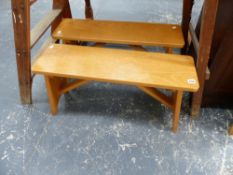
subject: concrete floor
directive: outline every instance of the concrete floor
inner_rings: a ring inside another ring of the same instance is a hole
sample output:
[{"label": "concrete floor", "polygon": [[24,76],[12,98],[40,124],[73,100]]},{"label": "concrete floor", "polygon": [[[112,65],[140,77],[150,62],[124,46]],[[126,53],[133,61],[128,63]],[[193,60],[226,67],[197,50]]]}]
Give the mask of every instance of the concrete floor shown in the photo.
[{"label": "concrete floor", "polygon": [[[55,118],[50,115],[43,77],[37,76],[33,85],[33,106],[23,106],[19,104],[18,87],[11,19],[10,0],[0,0],[0,80],[1,84],[0,89],[0,175],[93,175],[149,175],[156,174],[160,175],[187,174],[200,175],[204,174],[213,175],[233,175],[233,138],[227,135],[227,126],[233,115],[233,110],[211,109],[202,109],[200,118],[193,121],[189,115],[188,93],[185,97],[182,109],[179,132],[175,134],[170,132],[172,112],[134,87],[95,83],[85,86],[62,97],[59,109],[59,114]],[[115,1],[95,0],[93,4],[95,11],[95,16],[99,19],[109,19],[143,21],[156,21],[168,23],[179,23],[181,16],[181,0],[159,0],[155,1],[145,0],[121,0]],[[50,1],[42,0],[32,8],[32,25],[49,9]],[[83,3],[78,0],[71,0],[72,7],[76,17],[83,17]],[[200,6],[199,0],[194,9],[195,18]]]}]

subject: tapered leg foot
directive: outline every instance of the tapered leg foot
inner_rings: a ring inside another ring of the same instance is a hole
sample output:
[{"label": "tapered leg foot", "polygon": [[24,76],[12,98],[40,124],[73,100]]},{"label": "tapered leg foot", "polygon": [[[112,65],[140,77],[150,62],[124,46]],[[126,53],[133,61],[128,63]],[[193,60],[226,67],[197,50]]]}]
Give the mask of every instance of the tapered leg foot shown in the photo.
[{"label": "tapered leg foot", "polygon": [[56,115],[58,111],[58,105],[60,97],[62,93],[61,94],[61,89],[64,84],[65,82],[66,84],[66,80],[62,78],[53,77],[49,76],[45,76],[45,80],[47,89],[48,97],[51,110],[52,115]]},{"label": "tapered leg foot", "polygon": [[173,121],[172,130],[175,134],[177,132],[179,125],[179,120],[181,107],[183,94],[183,91],[176,91],[174,95],[174,102],[175,108],[174,107]]}]

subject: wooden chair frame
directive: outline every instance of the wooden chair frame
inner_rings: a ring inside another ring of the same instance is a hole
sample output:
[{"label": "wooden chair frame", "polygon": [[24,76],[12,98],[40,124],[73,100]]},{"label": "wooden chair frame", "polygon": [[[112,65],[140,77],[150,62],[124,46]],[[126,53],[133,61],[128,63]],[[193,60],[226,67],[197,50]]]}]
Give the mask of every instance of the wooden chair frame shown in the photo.
[{"label": "wooden chair frame", "polygon": [[[67,18],[72,18],[69,0],[53,0],[53,7],[51,11],[36,25],[34,29],[30,30],[30,6],[34,4],[38,0],[11,0],[12,6],[12,15],[14,31],[15,45],[18,74],[20,94],[22,104],[32,104],[32,82],[33,76],[31,72],[31,50],[47,29],[51,26],[52,30],[53,31],[64,17]],[[191,37],[196,53],[197,57],[196,62],[196,66],[200,83],[200,88],[198,92],[193,94],[192,101],[192,108],[191,113],[193,116],[198,115],[200,110],[202,97],[205,81],[209,77],[208,64],[210,54],[211,46],[215,23],[217,10],[218,6],[218,0],[205,0],[203,6],[202,21],[199,42],[195,33],[192,25],[190,24],[192,8],[193,6],[194,0],[183,0],[183,4],[182,27],[183,33],[185,40],[185,46],[181,52],[186,53],[190,45],[188,41],[188,36],[190,32]],[[90,0],[85,0],[85,6],[86,4],[85,12],[86,18],[93,19],[93,12]],[[232,131],[232,126],[230,130]]]}]

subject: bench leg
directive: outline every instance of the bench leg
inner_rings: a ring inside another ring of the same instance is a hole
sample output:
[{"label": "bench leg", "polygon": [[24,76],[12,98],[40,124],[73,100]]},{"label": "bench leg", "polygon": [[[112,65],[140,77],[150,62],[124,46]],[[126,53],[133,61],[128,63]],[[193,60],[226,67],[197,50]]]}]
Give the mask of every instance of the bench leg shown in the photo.
[{"label": "bench leg", "polygon": [[178,91],[174,92],[174,107],[173,122],[172,131],[175,133],[177,131],[179,124],[179,120],[181,107],[183,95],[183,91]]},{"label": "bench leg", "polygon": [[172,54],[173,52],[173,48],[165,48],[165,52],[169,54]]},{"label": "bench leg", "polygon": [[60,78],[49,76],[45,76],[45,80],[46,84],[48,97],[50,105],[52,115],[56,115],[57,113],[58,104],[61,94],[62,96],[61,90],[62,86],[66,83],[66,79],[62,78]]},{"label": "bench leg", "polygon": [[229,133],[228,131],[229,135],[232,135],[233,137],[233,123],[231,123],[229,127]]}]

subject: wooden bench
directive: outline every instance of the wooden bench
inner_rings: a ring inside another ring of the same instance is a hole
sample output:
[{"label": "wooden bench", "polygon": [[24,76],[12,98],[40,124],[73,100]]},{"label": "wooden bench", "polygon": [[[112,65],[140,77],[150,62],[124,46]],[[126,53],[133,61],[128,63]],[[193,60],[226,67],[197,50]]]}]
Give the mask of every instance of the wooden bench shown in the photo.
[{"label": "wooden bench", "polygon": [[153,23],[131,22],[103,21],[97,20],[91,20],[69,19],[63,19],[63,20],[56,29],[53,34],[54,39],[59,39],[67,41],[83,41],[103,43],[124,44],[134,46],[160,46],[166,48],[167,52],[171,53],[173,48],[184,48],[184,40],[182,31],[181,26],[173,24],[159,24]]},{"label": "wooden bench", "polygon": [[[183,91],[196,92],[199,87],[195,66],[192,57],[186,56],[167,54],[143,52],[139,51],[121,50],[101,48],[77,46],[60,44],[52,44],[43,51],[34,63],[32,67],[32,71],[37,74],[41,74],[45,76],[46,83],[51,110],[51,111],[54,116],[57,112],[57,108],[60,96],[65,93],[73,89],[92,81],[106,82],[130,85],[136,86],[143,91],[167,106],[174,111],[172,131],[176,132],[178,127],[180,110],[182,101]],[[167,89],[172,91],[172,96],[167,96],[155,88]],[[76,79],[76,81],[70,82],[66,80],[71,79]]]}]

